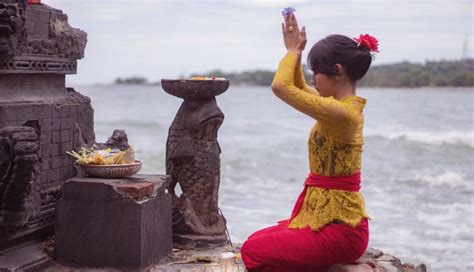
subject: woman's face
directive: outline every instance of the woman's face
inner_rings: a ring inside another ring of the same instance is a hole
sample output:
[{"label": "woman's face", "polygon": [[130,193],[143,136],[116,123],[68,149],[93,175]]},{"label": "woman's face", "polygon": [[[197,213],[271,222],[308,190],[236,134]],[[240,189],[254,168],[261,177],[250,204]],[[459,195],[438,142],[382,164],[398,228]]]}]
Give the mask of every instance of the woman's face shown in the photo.
[{"label": "woman's face", "polygon": [[320,95],[324,97],[335,96],[335,91],[334,84],[335,84],[333,76],[326,74],[319,73],[313,72],[313,74],[311,82],[313,86],[317,89]]}]

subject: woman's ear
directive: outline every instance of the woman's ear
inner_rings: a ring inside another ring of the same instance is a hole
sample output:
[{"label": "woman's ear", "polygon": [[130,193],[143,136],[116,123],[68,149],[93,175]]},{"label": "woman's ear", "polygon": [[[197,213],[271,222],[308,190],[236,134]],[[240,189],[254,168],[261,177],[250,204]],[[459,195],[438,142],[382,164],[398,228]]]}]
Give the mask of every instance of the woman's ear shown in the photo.
[{"label": "woman's ear", "polygon": [[335,66],[336,70],[337,70],[337,74],[340,75],[343,73],[343,66],[341,64],[337,63]]}]

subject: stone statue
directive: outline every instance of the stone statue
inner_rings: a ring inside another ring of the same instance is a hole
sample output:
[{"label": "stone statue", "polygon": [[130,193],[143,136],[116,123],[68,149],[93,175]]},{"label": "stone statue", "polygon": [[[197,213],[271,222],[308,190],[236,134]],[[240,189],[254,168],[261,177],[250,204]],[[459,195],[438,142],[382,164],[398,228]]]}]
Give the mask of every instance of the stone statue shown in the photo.
[{"label": "stone statue", "polygon": [[[173,240],[175,244],[183,248],[191,248],[210,247],[227,243],[225,220],[218,207],[218,193],[220,181],[220,155],[221,151],[217,139],[217,132],[224,119],[224,115],[218,106],[214,96],[198,97],[207,92],[201,92],[194,97],[184,96],[184,101],[180,107],[173,122],[170,127],[167,143],[166,156],[166,172],[173,178],[169,189],[173,198]],[[176,195],[175,189],[178,183],[183,193],[179,196]],[[164,83],[163,87],[167,92],[172,92]],[[177,95],[175,91],[171,94]]]},{"label": "stone statue", "polygon": [[117,148],[123,151],[127,150],[127,149],[131,148],[131,147],[128,142],[128,137],[125,131],[117,129],[113,131],[113,133],[108,139],[105,143],[99,143],[98,146],[103,149],[108,148]]}]

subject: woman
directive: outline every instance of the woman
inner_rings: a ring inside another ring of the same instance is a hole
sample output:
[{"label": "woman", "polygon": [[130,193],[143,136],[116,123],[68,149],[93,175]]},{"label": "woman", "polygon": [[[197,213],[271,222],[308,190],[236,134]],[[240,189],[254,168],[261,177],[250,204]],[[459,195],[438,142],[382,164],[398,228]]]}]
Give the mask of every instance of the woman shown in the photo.
[{"label": "woman", "polygon": [[281,61],[272,84],[275,95],[297,110],[317,120],[308,139],[310,172],[305,182],[304,189],[297,200],[292,214],[289,219],[278,222],[278,225],[263,229],[251,235],[242,247],[241,254],[247,269],[253,271],[373,271],[373,263],[355,263],[363,254],[367,248],[369,236],[368,225],[368,216],[365,210],[364,198],[359,191],[360,185],[361,156],[363,140],[363,110],[366,101],[355,93],[356,82],[364,76],[372,61],[371,52],[377,51],[377,40],[369,35],[363,35],[354,40],[342,35],[331,35],[319,41],[313,46],[308,55],[308,65],[313,72],[312,81],[315,89],[305,84],[301,64],[301,55],[306,43],[305,27],[299,28],[294,13],[289,13],[282,24],[284,42],[288,52]]}]

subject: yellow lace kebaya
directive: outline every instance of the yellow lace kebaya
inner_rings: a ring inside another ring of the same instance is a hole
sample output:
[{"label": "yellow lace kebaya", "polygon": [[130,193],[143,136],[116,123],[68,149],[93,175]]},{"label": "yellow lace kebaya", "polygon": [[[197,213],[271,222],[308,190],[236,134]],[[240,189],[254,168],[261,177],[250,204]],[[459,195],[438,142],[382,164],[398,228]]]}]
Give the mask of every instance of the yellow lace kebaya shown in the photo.
[{"label": "yellow lace kebaya", "polygon": [[[366,100],[357,96],[351,96],[338,100],[331,97],[321,97],[317,91],[306,84],[303,75],[300,57],[297,53],[288,53],[280,62],[272,86],[275,94],[285,102],[297,110],[314,118],[317,122],[311,130],[308,141],[310,171],[315,174],[325,176],[347,176],[361,171],[361,159],[363,140],[363,125],[364,121],[363,110]],[[356,227],[362,218],[370,218],[365,211],[364,198],[360,192],[308,187],[302,207],[299,212],[290,222],[289,228],[304,228],[309,226],[314,230],[318,230],[328,224],[337,222]]]}]

